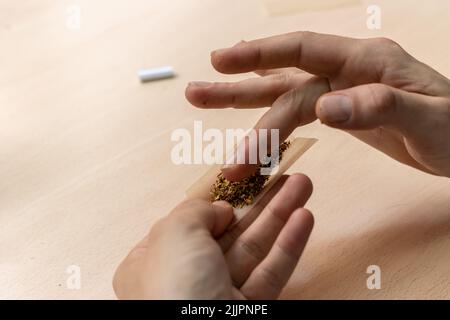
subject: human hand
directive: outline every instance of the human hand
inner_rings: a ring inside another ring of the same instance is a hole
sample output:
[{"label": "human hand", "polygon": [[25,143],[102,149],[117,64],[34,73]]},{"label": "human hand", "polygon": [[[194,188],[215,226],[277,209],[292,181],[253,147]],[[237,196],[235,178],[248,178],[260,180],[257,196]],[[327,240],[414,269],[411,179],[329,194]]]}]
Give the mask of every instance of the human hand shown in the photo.
[{"label": "human hand", "polygon": [[[280,140],[284,140],[296,127],[313,121],[317,118],[326,125],[344,130],[363,141],[401,162],[429,173],[450,177],[450,80],[414,58],[392,40],[380,38],[362,40],[308,32],[296,32],[247,42],[241,42],[233,47],[212,52],[211,61],[217,71],[228,74],[254,71],[262,76],[235,83],[190,83],[186,90],[186,97],[194,105],[201,108],[253,108],[273,105],[254,127],[257,129],[280,128]],[[257,165],[240,164],[224,167],[223,175],[233,181],[242,179],[256,170]]]},{"label": "human hand", "polygon": [[203,200],[191,200],[181,203],[166,217],[155,224],[148,235],[134,248],[120,265],[115,274],[113,284],[117,297],[121,299],[273,299],[277,298],[296,266],[313,226],[313,218],[310,212],[302,208],[312,193],[312,184],[305,175],[295,174],[289,177],[284,176],[269,190],[244,219],[249,217],[245,224],[239,224],[227,231],[233,216],[233,209],[228,203],[221,201],[212,204]]}]

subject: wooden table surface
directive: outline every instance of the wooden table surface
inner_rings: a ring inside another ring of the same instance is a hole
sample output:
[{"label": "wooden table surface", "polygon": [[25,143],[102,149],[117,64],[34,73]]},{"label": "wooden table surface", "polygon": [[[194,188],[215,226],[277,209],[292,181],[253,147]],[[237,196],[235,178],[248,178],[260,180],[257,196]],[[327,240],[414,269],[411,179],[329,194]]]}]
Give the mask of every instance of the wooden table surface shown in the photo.
[{"label": "wooden table surface", "polygon": [[[425,2],[417,0],[377,1],[381,9],[381,30],[369,30],[366,25],[368,1],[316,0],[313,8],[308,8],[308,1],[278,1],[248,0],[244,1],[160,0],[38,0],[22,1],[0,0],[0,186],[0,298],[115,298],[110,281],[119,262],[157,219],[163,216],[184,197],[184,190],[206,170],[205,165],[177,166],[170,161],[171,131],[177,128],[193,129],[193,120],[203,120],[206,127],[227,128],[250,128],[265,110],[201,110],[191,107],[183,96],[186,83],[191,80],[236,80],[249,75],[226,76],[217,74],[209,64],[209,52],[213,49],[231,45],[238,41],[298,30],[307,30],[359,37],[387,36],[400,42],[411,54],[450,77],[450,2],[446,0]],[[343,133],[316,123],[297,129],[296,135],[315,137],[320,140],[289,170],[303,172],[313,179],[315,191],[307,206],[315,214],[316,222],[309,244],[299,265],[281,297],[289,299],[320,298],[408,298],[450,298],[450,179],[431,176],[402,165]],[[172,64],[178,75],[174,79],[142,84],[137,79],[137,69]],[[370,264],[381,267],[381,290],[369,290],[366,284]],[[80,266],[81,289],[67,288],[67,268],[72,265]],[[81,10],[79,29],[70,24],[73,13],[71,5]]]}]

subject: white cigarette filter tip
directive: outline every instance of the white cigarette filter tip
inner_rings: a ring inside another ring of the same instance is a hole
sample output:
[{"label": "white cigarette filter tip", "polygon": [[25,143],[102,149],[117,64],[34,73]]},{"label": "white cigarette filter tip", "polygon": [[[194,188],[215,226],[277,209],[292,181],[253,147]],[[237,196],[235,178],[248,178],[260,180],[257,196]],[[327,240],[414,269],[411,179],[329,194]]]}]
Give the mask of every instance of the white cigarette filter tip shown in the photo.
[{"label": "white cigarette filter tip", "polygon": [[172,67],[170,66],[162,66],[164,67],[160,67],[148,69],[143,69],[139,70],[138,75],[141,82],[145,82],[150,81],[162,79],[174,77],[174,72]]}]

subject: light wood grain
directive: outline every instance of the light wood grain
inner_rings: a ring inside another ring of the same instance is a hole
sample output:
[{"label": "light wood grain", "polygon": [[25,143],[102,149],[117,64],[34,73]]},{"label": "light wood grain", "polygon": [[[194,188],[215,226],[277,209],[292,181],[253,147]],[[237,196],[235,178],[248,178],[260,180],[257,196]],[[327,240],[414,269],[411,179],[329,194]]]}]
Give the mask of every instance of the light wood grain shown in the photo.
[{"label": "light wood grain", "polygon": [[[114,298],[111,281],[115,268],[128,251],[147,231],[156,220],[164,215],[184,197],[184,192],[207,168],[199,166],[175,166],[170,160],[172,129],[183,127],[192,130],[194,120],[202,120],[209,128],[250,128],[265,110],[197,110],[184,100],[184,87],[189,80],[239,79],[247,75],[223,76],[214,72],[209,63],[209,50],[231,45],[237,41],[297,30],[308,30],[360,37],[386,36],[395,39],[414,55],[450,77],[449,1],[381,0],[377,2],[382,8],[382,29],[375,31],[366,29],[366,0],[350,6],[272,16],[263,1],[139,0],[14,1],[0,0],[0,190],[0,298]],[[282,297],[290,299],[315,298],[450,298],[450,179],[430,176],[399,164],[344,133],[330,129],[317,122],[297,130],[296,135],[319,138],[319,142],[290,170],[304,172],[313,179],[315,191],[308,205],[315,215],[316,224],[305,254]],[[135,75],[139,68],[172,64],[178,74],[177,78],[141,85]],[[81,9],[81,28],[77,32],[66,29],[66,5],[77,3]],[[382,290],[368,290],[366,268],[373,264],[380,265],[382,273]],[[66,268],[73,264],[81,266],[82,286],[81,290],[68,290]]]}]

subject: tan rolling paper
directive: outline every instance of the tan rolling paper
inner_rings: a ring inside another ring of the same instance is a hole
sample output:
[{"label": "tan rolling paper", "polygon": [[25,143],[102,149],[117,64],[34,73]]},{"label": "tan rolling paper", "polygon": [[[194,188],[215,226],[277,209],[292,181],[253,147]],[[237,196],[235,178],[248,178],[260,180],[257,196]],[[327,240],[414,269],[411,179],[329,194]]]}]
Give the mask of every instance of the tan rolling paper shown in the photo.
[{"label": "tan rolling paper", "polygon": [[[238,209],[234,208],[236,219],[235,223],[241,220],[246,214],[250,212],[252,208],[259,200],[278,180],[293,164],[302,155],[317,141],[317,139],[311,138],[300,138],[300,137],[292,140],[288,149],[284,152],[277,171],[271,175],[263,189],[252,204]],[[210,201],[210,191],[220,172],[222,165],[214,165],[185,192],[188,199],[199,198]]]}]

